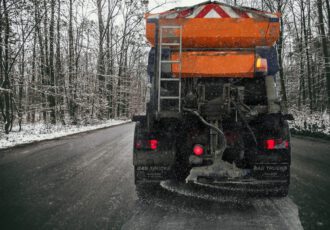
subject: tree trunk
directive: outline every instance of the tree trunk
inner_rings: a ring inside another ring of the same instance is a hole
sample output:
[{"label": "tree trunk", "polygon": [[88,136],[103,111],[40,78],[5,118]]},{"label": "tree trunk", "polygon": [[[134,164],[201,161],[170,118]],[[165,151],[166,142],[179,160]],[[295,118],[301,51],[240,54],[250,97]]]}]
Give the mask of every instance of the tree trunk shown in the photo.
[{"label": "tree trunk", "polygon": [[39,2],[38,0],[34,0],[35,10],[35,18],[36,28],[38,36],[39,47],[40,57],[40,76],[42,85],[40,91],[42,92],[41,94],[41,98],[43,110],[42,113],[44,122],[46,122],[46,114],[47,116],[45,109],[46,105],[45,104],[45,97],[44,88],[43,88],[46,84],[45,80],[46,70],[45,56],[44,49],[44,45],[43,38],[41,32],[40,25],[41,19],[39,11]]},{"label": "tree trunk", "polygon": [[[30,112],[31,113],[30,118],[31,116],[31,122],[34,123],[35,121],[35,116],[36,110],[34,105],[35,101],[35,90],[37,86],[36,85],[36,78],[37,74],[36,67],[36,54],[37,36],[37,28],[36,26],[34,33],[33,43],[32,60],[32,70],[31,87],[34,87],[30,96],[31,100],[30,101],[30,107],[32,104],[32,108]],[[36,18],[35,21],[36,23]]]},{"label": "tree trunk", "polygon": [[[0,60],[2,63],[3,57],[3,23],[0,23]],[[4,106],[4,102],[3,93],[0,92],[0,111],[4,121],[5,121],[6,117],[5,119]],[[2,86],[4,81],[3,66],[4,65],[0,65],[0,85]],[[0,0],[0,21],[3,22],[2,4],[2,1]]]},{"label": "tree trunk", "polygon": [[[287,108],[287,98],[285,80],[283,68],[283,33],[284,27],[283,23],[283,19],[281,16],[280,21],[281,30],[280,33],[280,37],[278,43],[277,42],[278,48],[279,61],[280,71],[279,69],[280,78],[281,92],[282,100]],[[279,2],[278,5],[278,12],[282,13],[282,6]]]},{"label": "tree trunk", "polygon": [[325,66],[326,83],[327,97],[327,108],[329,115],[330,113],[330,65],[329,61],[330,59],[328,50],[327,39],[325,34],[324,21],[322,7],[322,0],[317,0],[317,4],[319,21],[320,34],[322,39],[322,45],[324,58]]},{"label": "tree trunk", "polygon": [[[49,75],[50,77],[49,68],[49,54],[48,45],[49,47],[48,38],[48,11],[47,0],[44,0],[44,14],[43,18],[44,28],[43,27],[44,42],[43,46],[44,50],[44,56],[43,54],[44,60],[44,75],[43,84],[44,92],[47,88],[47,91],[49,91]],[[46,93],[43,98],[44,102],[43,103],[43,113],[44,121],[47,122],[47,118],[49,106],[48,103],[48,97]],[[48,94],[50,93],[48,92],[47,92]]]},{"label": "tree trunk", "polygon": [[55,56],[54,49],[54,40],[55,20],[55,4],[56,6],[55,0],[51,0],[51,17],[49,31],[49,66],[50,86],[49,102],[50,110],[50,120],[51,124],[56,124],[56,116],[55,105],[56,107],[55,100],[55,81],[54,60],[54,54]]},{"label": "tree trunk", "polygon": [[[12,106],[11,104],[12,100],[12,96],[10,92],[9,92],[11,88],[10,82],[9,61],[9,55],[10,45],[9,41],[10,33],[10,26],[8,10],[5,10],[4,11],[3,15],[4,33],[4,49],[5,47],[3,66],[4,64],[4,77],[3,88],[9,91],[5,92],[4,100],[4,104],[5,104],[4,108],[5,120],[4,118],[5,126],[5,134],[9,134],[12,124]],[[7,1],[3,0],[3,9],[7,9]]]},{"label": "tree trunk", "polygon": [[57,31],[56,52],[56,65],[55,63],[56,68],[55,75],[55,84],[57,87],[55,91],[56,94],[59,94],[63,96],[56,96],[55,105],[57,101],[58,104],[59,102],[59,107],[58,111],[59,115],[62,125],[65,125],[65,112],[63,108],[64,107],[65,99],[65,81],[64,77],[62,73],[61,50],[61,0],[57,0]]},{"label": "tree trunk", "polygon": [[129,16],[125,15],[125,19],[123,31],[122,41],[120,50],[119,63],[118,77],[117,94],[118,94],[117,99],[117,105],[118,103],[117,112],[117,117],[121,117],[122,116],[123,106],[123,90],[124,84],[123,79],[124,73],[123,75],[124,70],[125,50],[126,39],[127,35],[126,33],[128,21],[128,17]]},{"label": "tree trunk", "polygon": [[98,21],[99,33],[98,53],[97,70],[97,76],[99,83],[99,103],[100,109],[99,114],[99,118],[102,118],[104,114],[103,104],[103,100],[105,93],[105,73],[104,52],[103,46],[104,40],[104,25],[102,12],[103,8],[103,0],[97,0]]},{"label": "tree trunk", "polygon": [[112,21],[112,17],[111,13],[112,11],[111,4],[111,0],[108,0],[108,25],[106,37],[107,57],[107,71],[106,73],[108,77],[107,78],[107,91],[108,109],[107,113],[108,111],[107,117],[108,119],[112,118],[112,111],[113,113],[112,106],[112,100],[113,102],[112,94],[113,90],[112,79],[113,70],[112,44],[111,45],[112,39],[112,30],[113,26]]},{"label": "tree trunk", "polygon": [[75,96],[74,71],[74,49],[73,20],[73,0],[70,0],[69,9],[69,27],[68,31],[69,43],[69,64],[68,62],[69,68],[69,111],[71,119],[73,124],[77,124],[77,118],[75,101],[76,95]]},{"label": "tree trunk", "polygon": [[[23,110],[22,102],[23,96],[23,89],[25,74],[24,76],[25,70],[25,43],[22,44],[22,45],[21,64],[19,81],[19,85],[18,100],[18,104],[17,109],[18,117],[19,131],[23,130],[22,129]],[[23,39],[25,38],[25,31],[23,19],[21,17],[21,22],[22,26],[21,31]]]},{"label": "tree trunk", "polygon": [[330,5],[329,0],[325,0],[326,4],[327,16],[328,16],[327,20],[328,24],[328,35],[330,38]]},{"label": "tree trunk", "polygon": [[308,32],[306,26],[306,20],[305,13],[304,0],[301,0],[302,16],[301,21],[302,19],[302,27],[304,34],[305,49],[306,61],[307,74],[308,86],[308,91],[309,103],[310,111],[312,114],[313,108],[313,104],[312,85],[311,74],[310,65],[309,46]]}]

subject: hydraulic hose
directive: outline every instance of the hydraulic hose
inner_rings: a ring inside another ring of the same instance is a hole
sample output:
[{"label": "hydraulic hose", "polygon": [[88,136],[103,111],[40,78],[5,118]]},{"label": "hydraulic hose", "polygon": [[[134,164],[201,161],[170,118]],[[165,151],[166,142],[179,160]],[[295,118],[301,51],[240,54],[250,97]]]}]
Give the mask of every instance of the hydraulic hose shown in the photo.
[{"label": "hydraulic hose", "polygon": [[258,145],[256,136],[255,135],[251,127],[246,120],[242,114],[241,110],[240,109],[236,103],[234,102],[231,103],[235,106],[235,107],[238,112],[238,113],[244,124],[246,126],[250,133],[257,147],[257,145]]},{"label": "hydraulic hose", "polygon": [[204,124],[215,131],[219,134],[219,139],[221,144],[221,148],[220,150],[222,154],[227,147],[227,145],[226,138],[222,130],[210,123],[205,120],[198,112],[198,111],[186,108],[183,108],[183,110],[191,113],[199,118],[203,124]]}]

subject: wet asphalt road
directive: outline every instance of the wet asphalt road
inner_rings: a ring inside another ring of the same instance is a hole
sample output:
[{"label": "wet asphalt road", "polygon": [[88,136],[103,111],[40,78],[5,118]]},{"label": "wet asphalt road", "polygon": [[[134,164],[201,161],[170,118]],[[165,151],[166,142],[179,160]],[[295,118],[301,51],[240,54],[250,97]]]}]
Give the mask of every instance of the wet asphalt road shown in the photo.
[{"label": "wet asphalt road", "polygon": [[330,142],[328,141],[317,140],[309,138],[293,138],[292,143],[292,155],[291,178],[291,184],[289,196],[297,205],[299,208],[300,219],[305,229],[322,229],[326,230],[330,229],[330,151]]},{"label": "wet asphalt road", "polygon": [[81,134],[0,152],[0,229],[301,229],[298,213],[299,208],[301,222],[306,229],[329,229],[330,183],[328,176],[330,172],[330,144],[320,141],[293,138],[293,151],[292,184],[289,198],[271,198],[254,199],[256,198],[230,199],[226,197],[218,197],[216,202],[187,196],[178,195],[160,188],[155,188],[146,194],[137,194],[133,179],[132,152],[132,145],[134,124],[128,124],[89,133]]}]

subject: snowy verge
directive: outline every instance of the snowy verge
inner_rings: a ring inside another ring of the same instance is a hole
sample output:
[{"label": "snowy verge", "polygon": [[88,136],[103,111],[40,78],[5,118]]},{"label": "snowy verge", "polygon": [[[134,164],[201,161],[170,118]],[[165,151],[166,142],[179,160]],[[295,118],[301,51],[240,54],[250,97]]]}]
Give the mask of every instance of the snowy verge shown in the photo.
[{"label": "snowy verge", "polygon": [[0,149],[6,149],[12,147],[36,142],[41,141],[54,139],[74,134],[100,129],[131,122],[130,120],[109,120],[102,123],[98,124],[84,126],[68,125],[62,126],[64,125],[54,125],[37,123],[33,124],[26,124],[22,126],[22,130],[23,131],[19,132],[19,126],[14,127],[12,131],[7,135],[3,133],[0,133]]},{"label": "snowy verge", "polygon": [[329,114],[320,112],[309,113],[307,110],[303,111],[301,111],[294,109],[290,109],[290,113],[293,114],[295,120],[290,122],[290,128],[293,134],[316,137],[326,138],[330,138],[330,121]]}]

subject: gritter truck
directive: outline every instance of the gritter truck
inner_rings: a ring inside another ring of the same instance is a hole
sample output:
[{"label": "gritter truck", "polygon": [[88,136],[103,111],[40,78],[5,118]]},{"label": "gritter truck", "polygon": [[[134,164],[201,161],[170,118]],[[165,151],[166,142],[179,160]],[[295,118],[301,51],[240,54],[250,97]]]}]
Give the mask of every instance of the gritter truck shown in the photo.
[{"label": "gritter truck", "polygon": [[280,35],[280,14],[266,12],[251,8],[234,6],[218,2],[209,1],[192,6],[176,8],[158,14],[146,14],[146,37],[151,47],[148,60],[148,73],[150,80],[150,96],[145,115],[135,115],[132,120],[136,122],[134,140],[133,161],[136,187],[140,187],[166,180],[171,180],[220,189],[234,189],[245,192],[257,191],[284,196],[288,194],[290,179],[291,146],[289,129],[287,120],[293,119],[292,115],[287,114],[284,104],[278,99],[275,79],[279,69],[276,43]]}]

